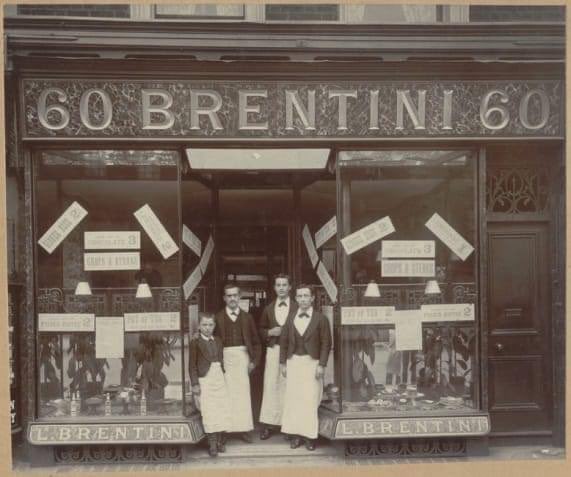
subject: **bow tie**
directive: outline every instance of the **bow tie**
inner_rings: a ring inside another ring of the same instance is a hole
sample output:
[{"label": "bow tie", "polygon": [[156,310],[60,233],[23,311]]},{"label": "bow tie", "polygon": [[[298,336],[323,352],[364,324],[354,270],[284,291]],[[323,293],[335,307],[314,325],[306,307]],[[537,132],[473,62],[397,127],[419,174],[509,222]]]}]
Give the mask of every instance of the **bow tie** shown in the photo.
[{"label": "bow tie", "polygon": [[238,316],[238,312],[234,311],[233,310],[230,314],[233,316]]},{"label": "bow tie", "polygon": [[287,303],[285,302],[280,302],[278,305],[278,307],[285,306],[287,306]]},{"label": "bow tie", "polygon": [[299,316],[299,318],[309,318],[309,315],[306,313],[301,313]]}]

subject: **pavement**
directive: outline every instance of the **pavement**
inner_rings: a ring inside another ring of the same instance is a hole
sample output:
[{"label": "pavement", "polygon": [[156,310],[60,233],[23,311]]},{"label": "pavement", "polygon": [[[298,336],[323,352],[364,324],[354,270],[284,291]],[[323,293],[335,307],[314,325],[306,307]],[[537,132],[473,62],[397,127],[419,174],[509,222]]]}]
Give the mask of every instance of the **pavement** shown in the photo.
[{"label": "pavement", "polygon": [[510,460],[558,460],[566,458],[564,448],[553,447],[544,442],[535,442],[527,440],[522,444],[515,446],[511,440],[492,442],[489,448],[489,455],[464,457],[397,458],[345,458],[344,453],[344,444],[340,442],[320,441],[316,450],[312,452],[302,447],[292,450],[282,436],[277,435],[266,441],[255,440],[253,444],[247,444],[235,439],[230,439],[227,444],[227,452],[215,458],[209,457],[204,446],[194,446],[190,449],[184,462],[168,464],[99,464],[65,465],[46,467],[33,467],[16,454],[13,467],[15,472],[23,472],[32,474],[66,474],[75,475],[85,472],[116,472],[181,471],[205,469],[244,469],[253,468],[257,469],[287,467],[310,467],[390,465],[391,464],[461,462]]}]

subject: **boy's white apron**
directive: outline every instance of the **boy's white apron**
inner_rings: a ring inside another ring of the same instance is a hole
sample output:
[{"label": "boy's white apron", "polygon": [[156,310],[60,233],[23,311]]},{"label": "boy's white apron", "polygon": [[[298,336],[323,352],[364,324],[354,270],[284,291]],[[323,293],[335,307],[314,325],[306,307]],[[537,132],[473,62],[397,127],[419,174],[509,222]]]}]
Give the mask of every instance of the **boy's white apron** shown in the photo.
[{"label": "boy's white apron", "polygon": [[200,396],[200,405],[204,430],[206,433],[210,433],[228,431],[230,419],[229,397],[226,383],[220,362],[212,362],[207,375],[199,379],[199,383],[201,391]]}]

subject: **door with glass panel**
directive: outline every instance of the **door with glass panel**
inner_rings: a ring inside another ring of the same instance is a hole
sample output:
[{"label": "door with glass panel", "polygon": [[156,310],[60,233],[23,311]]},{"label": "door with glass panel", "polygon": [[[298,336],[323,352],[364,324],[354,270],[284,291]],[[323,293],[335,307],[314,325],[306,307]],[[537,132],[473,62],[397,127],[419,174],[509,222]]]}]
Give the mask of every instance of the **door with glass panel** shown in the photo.
[{"label": "door with glass panel", "polygon": [[342,245],[340,252],[342,276],[341,306],[372,307],[362,314],[341,311],[342,369],[342,407],[344,412],[372,412],[390,415],[396,412],[432,414],[472,412],[479,407],[478,316],[478,228],[477,219],[476,154],[468,150],[411,150],[340,151],[339,155]]}]

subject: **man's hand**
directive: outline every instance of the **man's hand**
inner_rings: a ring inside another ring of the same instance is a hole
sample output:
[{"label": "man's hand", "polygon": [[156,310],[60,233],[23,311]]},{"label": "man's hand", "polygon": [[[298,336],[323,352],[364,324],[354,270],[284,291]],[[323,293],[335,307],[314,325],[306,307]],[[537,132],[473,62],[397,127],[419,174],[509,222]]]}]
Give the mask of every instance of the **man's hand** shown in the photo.
[{"label": "man's hand", "polygon": [[271,336],[280,336],[281,334],[281,327],[279,326],[277,326],[270,329],[269,328],[268,335]]},{"label": "man's hand", "polygon": [[284,378],[288,377],[287,376],[287,368],[286,364],[281,364],[280,367],[281,373]]},{"label": "man's hand", "polygon": [[193,394],[198,395],[200,395],[201,391],[200,389],[200,385],[193,385],[191,389]]},{"label": "man's hand", "polygon": [[255,366],[255,364],[254,363],[250,361],[248,364],[248,372],[249,374],[254,370]]},{"label": "man's hand", "polygon": [[319,380],[323,377],[324,373],[324,369],[323,366],[319,365],[318,364],[316,371],[315,376],[317,380]]}]

